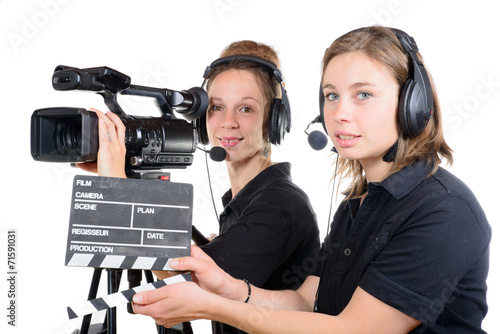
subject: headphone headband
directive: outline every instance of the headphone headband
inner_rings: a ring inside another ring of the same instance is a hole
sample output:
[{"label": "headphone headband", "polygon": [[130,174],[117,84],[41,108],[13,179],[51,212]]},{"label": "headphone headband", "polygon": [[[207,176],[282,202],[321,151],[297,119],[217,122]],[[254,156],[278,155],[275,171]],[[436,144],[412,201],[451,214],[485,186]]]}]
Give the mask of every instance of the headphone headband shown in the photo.
[{"label": "headphone headband", "polygon": [[408,54],[412,53],[416,53],[419,52],[418,46],[417,45],[413,37],[409,36],[408,34],[401,30],[394,28],[389,28],[398,38],[403,48]]},{"label": "headphone headband", "polygon": [[277,67],[275,63],[266,59],[260,57],[249,55],[243,54],[241,55],[233,55],[219,58],[213,61],[205,70],[203,77],[206,81],[212,71],[217,67],[222,65],[226,65],[234,61],[240,61],[253,63],[271,72],[276,79],[279,84],[283,84],[283,77],[281,71]]}]

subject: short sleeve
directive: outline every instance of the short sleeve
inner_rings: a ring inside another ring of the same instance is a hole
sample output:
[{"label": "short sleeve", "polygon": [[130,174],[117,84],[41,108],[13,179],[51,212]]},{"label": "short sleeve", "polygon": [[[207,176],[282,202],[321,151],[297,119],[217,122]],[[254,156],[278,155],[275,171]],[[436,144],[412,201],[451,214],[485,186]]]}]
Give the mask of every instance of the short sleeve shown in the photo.
[{"label": "short sleeve", "polygon": [[[457,286],[476,281],[484,281],[485,277],[469,279],[463,279],[468,275],[487,275],[487,270],[481,260],[489,245],[490,235],[481,223],[483,219],[467,201],[457,196],[448,194],[432,197],[417,208],[407,221],[401,222],[395,221],[385,224],[395,229],[389,238],[376,241],[383,249],[371,263],[359,286],[376,298],[419,320],[425,324],[434,322],[457,291]],[[461,287],[465,292],[469,287]]]}]

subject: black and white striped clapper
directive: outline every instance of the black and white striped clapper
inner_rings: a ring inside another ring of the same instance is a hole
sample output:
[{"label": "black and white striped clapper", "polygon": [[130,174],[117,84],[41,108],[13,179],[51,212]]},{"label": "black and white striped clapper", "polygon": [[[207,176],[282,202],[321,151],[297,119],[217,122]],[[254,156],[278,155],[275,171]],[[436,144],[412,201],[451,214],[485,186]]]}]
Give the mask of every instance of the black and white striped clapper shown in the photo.
[{"label": "black and white striped clapper", "polygon": [[67,307],[68,315],[70,319],[72,319],[118,306],[132,301],[134,295],[139,292],[157,289],[167,285],[183,282],[191,281],[191,277],[189,273],[187,274],[182,274],[161,280],[143,285],[127,290],[111,294],[98,298],[87,301],[75,307]]}]

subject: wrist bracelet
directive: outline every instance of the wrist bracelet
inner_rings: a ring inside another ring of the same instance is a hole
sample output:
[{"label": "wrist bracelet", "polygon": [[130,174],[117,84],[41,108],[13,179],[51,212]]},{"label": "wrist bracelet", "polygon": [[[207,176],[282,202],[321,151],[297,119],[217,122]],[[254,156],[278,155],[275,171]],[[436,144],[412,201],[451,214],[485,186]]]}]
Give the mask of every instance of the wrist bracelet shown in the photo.
[{"label": "wrist bracelet", "polygon": [[247,303],[249,301],[251,294],[251,286],[248,280],[247,279],[243,279],[243,281],[247,284],[248,290],[248,295],[244,303]]}]

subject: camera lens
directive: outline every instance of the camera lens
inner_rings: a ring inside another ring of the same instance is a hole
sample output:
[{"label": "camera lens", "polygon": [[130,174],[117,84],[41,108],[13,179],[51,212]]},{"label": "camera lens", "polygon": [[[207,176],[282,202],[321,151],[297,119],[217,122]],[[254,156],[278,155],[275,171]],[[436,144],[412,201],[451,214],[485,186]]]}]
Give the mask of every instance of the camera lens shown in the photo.
[{"label": "camera lens", "polygon": [[32,116],[31,139],[31,153],[34,159],[39,161],[58,162],[82,162],[95,161],[98,149],[98,141],[97,126],[98,118],[96,114],[80,108],[46,108],[35,110]]},{"label": "camera lens", "polygon": [[57,146],[58,149],[62,149],[81,150],[82,146],[81,137],[82,139],[81,124],[63,124],[59,123],[56,130],[55,134],[56,138]]}]

